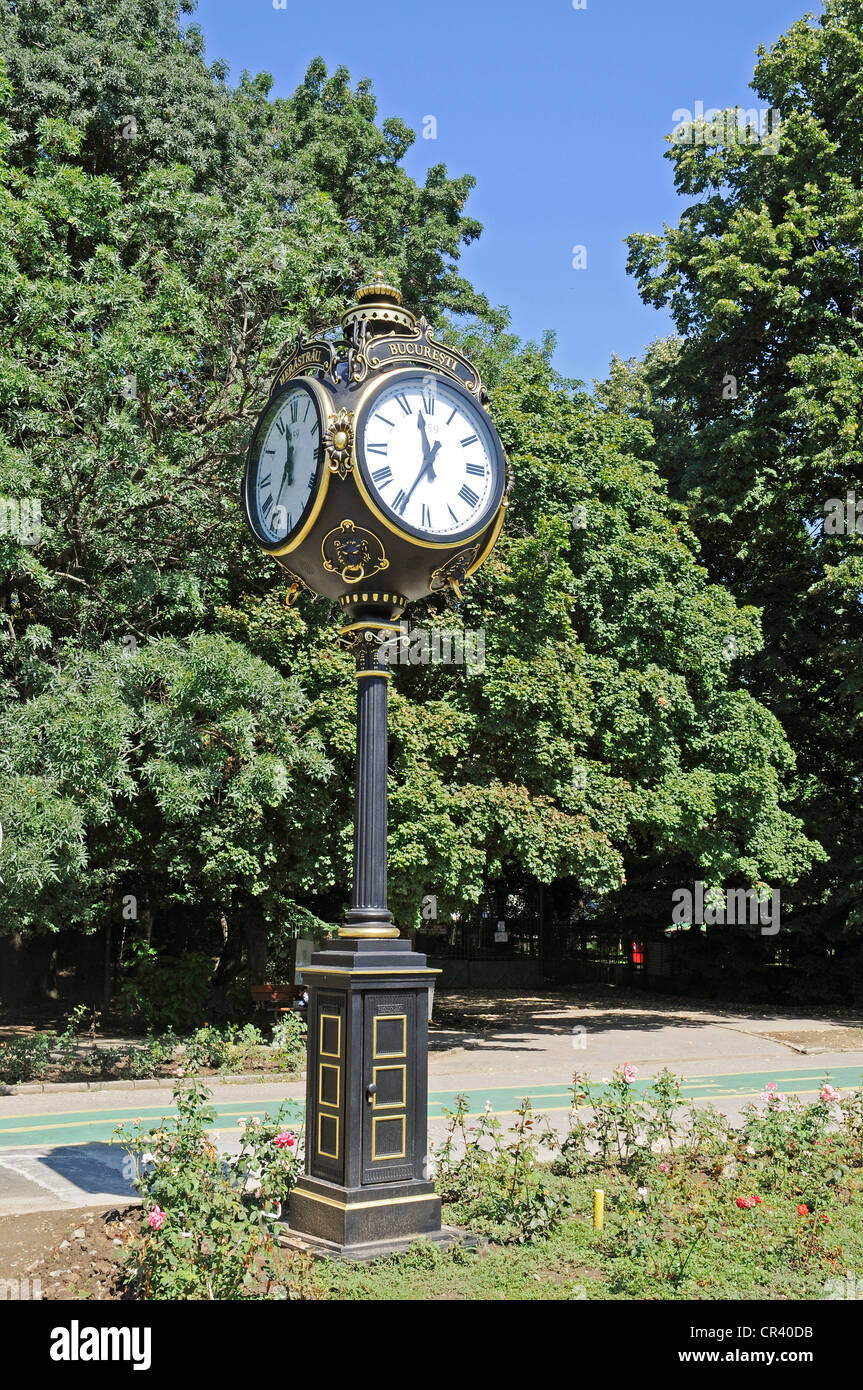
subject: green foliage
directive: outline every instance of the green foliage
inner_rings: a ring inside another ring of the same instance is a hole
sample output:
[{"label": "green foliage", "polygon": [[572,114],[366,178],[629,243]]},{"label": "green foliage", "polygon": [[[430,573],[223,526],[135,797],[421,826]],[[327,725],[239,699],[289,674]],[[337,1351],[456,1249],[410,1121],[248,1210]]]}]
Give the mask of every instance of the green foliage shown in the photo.
[{"label": "green foliage", "polygon": [[42,1080],[49,1068],[51,1061],[52,1035],[38,1033],[34,1035],[0,1041],[0,1082],[7,1084],[17,1084]]},{"label": "green foliage", "polygon": [[156,1130],[144,1131],[139,1121],[132,1127],[121,1126],[111,1138],[128,1152],[136,1171],[135,1185],[143,1197],[141,1230],[126,1250],[124,1269],[128,1296],[146,1300],[219,1300],[314,1297],[314,1280],[307,1262],[283,1256],[275,1243],[272,1228],[290,1189],[301,1171],[301,1145],[296,1133],[287,1129],[289,1105],[282,1107],[275,1119],[252,1120],[245,1125],[240,1153],[227,1159],[219,1154],[209,1134],[214,1118],[206,1088],[192,1081],[174,1090],[177,1117]]},{"label": "green foliage", "polygon": [[188,1060],[190,1072],[202,1066],[228,1073],[249,1070],[260,1064],[264,1056],[265,1040],[259,1030],[253,1024],[247,1024],[242,1027],[231,1025],[223,1029],[213,1028],[206,1025],[185,1039],[183,1045],[184,1055]]},{"label": "green foliage", "polygon": [[155,950],[140,954],[122,986],[119,1000],[121,1011],[129,1021],[142,1023],[146,1029],[186,1032],[209,1012],[213,997],[211,983],[213,959],[197,953],[189,953],[178,959],[159,959]]},{"label": "green foliage", "polygon": [[612,410],[551,371],[551,343],[520,349],[504,318],[457,274],[459,252],[480,230],[463,209],[473,181],[433,167],[420,188],[402,168],[412,135],[398,119],[379,121],[371,86],[315,59],[293,97],[272,100],[266,74],[228,86],[224,64],[205,64],[199,30],[179,23],[175,2],[6,5],[0,52],[6,70],[0,100],[0,495],[41,498],[43,525],[38,545],[0,537],[0,812],[4,833],[0,932],[91,931],[143,919],[160,960],[190,952],[196,964],[165,979],[144,959],[130,973],[123,998],[149,1023],[189,1029],[210,1013],[202,958],[246,933],[271,933],[276,967],[292,912],[335,917],[348,896],[355,691],[326,604],[282,605],[270,566],[243,529],[235,492],[249,431],[286,343],[335,321],[348,295],[377,265],[400,280],[407,303],[441,325],[449,311],[489,372],[493,414],[517,473],[506,537],[453,610],[439,596],[414,613],[418,624],[485,631],[486,667],[397,667],[393,683],[390,758],[392,904],[401,928],[416,926],[423,893],[435,893],[441,912],[462,911],[496,881],[563,882],[568,898],[625,926],[667,926],[671,887],[687,881],[792,884],[820,853],[788,803],[794,761],[778,720],[723,658],[729,635],[747,658],[762,642],[757,609],[709,579],[685,505],[669,500],[647,423],[631,414],[626,391]]},{"label": "green foliage", "polygon": [[[60,1035],[51,1030],[0,1042],[0,1083],[11,1084],[44,1080],[135,1080],[160,1076],[168,1068],[172,1075],[194,1074],[203,1068],[225,1074],[262,1070],[296,1074],[304,1069],[306,1058],[306,1024],[298,1015],[289,1014],[274,1027],[270,1043],[254,1025],[202,1026],[184,1038],[169,1029],[138,1042],[109,1047],[93,1042],[84,1046],[74,1025],[69,1023]],[[75,1014],[92,1012],[79,1005]]]},{"label": "green foliage", "polygon": [[273,1028],[271,1042],[274,1052],[274,1058],[279,1069],[288,1072],[299,1072],[305,1068],[307,1060],[307,1024],[297,1013],[291,1012],[283,1015]]},{"label": "green foliage", "polygon": [[818,942],[804,975],[807,994],[843,980],[846,990],[860,991],[859,970],[847,955],[861,923],[863,805],[859,772],[863,749],[861,538],[856,525],[836,531],[826,527],[830,499],[863,498],[861,323],[863,208],[863,148],[857,123],[848,116],[860,100],[863,65],[863,6],[859,0],[826,0],[821,15],[798,20],[768,49],[760,48],[752,85],[759,98],[782,115],[771,146],[719,143],[708,131],[705,143],[671,143],[676,188],[688,201],[678,224],[661,234],[629,237],[630,266],[645,302],[670,308],[679,337],[653,347],[642,364],[616,364],[602,397],[610,410],[622,410],[653,426],[659,468],[702,541],[702,555],[712,578],[762,614],[763,645],[744,643],[730,653],[734,678],[779,718],[797,761],[790,788],[806,832],[826,850],[783,900],[797,929]]},{"label": "green foliage", "polygon": [[535,1116],[527,1097],[516,1111],[509,1143],[489,1104],[476,1125],[470,1123],[468,1098],[459,1094],[455,1111],[443,1110],[448,1124],[443,1142],[432,1150],[436,1186],[443,1198],[453,1204],[458,1223],[473,1229],[477,1224],[503,1242],[530,1243],[551,1232],[561,1222],[566,1210],[566,1201],[545,1182],[540,1166],[543,1153],[557,1147],[554,1133],[544,1116]]},{"label": "green foliage", "polygon": [[680,1081],[665,1068],[643,1088],[635,1086],[635,1068],[617,1068],[609,1082],[596,1087],[586,1075],[575,1073],[571,1088],[572,1100],[568,1133],[562,1143],[555,1170],[569,1174],[612,1170],[635,1177],[656,1166],[655,1154],[674,1153],[688,1164],[717,1175],[729,1166],[736,1145],[734,1134],[725,1117],[711,1107],[683,1106],[680,1097]]},{"label": "green foliage", "polygon": [[793,882],[819,852],[785,802],[794,761],[777,719],[734,682],[724,651],[729,632],[743,651],[760,646],[758,613],[738,606],[699,564],[697,540],[648,459],[651,434],[640,422],[611,417],[570,384],[557,379],[543,354],[528,348],[501,370],[491,406],[517,476],[504,539],[468,588],[458,614],[427,604],[431,622],[485,632],[485,670],[438,666],[396,667],[392,702],[391,883],[400,920],[415,920],[421,892],[438,892],[440,912],[475,900],[487,882],[515,872],[573,882],[572,896],[599,900],[610,919],[668,925],[672,886],[690,881],[760,883]]}]

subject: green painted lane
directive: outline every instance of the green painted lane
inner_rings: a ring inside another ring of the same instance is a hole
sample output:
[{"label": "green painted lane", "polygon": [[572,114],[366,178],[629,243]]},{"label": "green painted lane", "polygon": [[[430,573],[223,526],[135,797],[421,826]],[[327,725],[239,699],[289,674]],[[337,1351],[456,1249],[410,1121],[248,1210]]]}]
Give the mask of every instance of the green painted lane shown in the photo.
[{"label": "green painted lane", "polygon": [[[22,1114],[3,1114],[0,1097],[0,1151],[21,1148],[65,1146],[107,1141],[122,1122],[131,1128],[137,1119],[147,1128],[176,1113],[174,1106],[121,1106],[81,1110],[57,1110],[45,1108]],[[817,1067],[787,1070],[703,1075],[683,1079],[681,1094],[683,1100],[708,1100],[715,1104],[752,1098],[763,1092],[768,1082],[775,1082],[780,1091],[807,1097],[817,1094],[828,1070]],[[473,1115],[481,1113],[489,1101],[494,1112],[503,1115],[511,1113],[528,1095],[537,1111],[549,1114],[568,1110],[570,1102],[568,1083],[466,1089]],[[281,1112],[287,1124],[301,1124],[304,1107],[300,1100],[265,1097],[255,1101],[234,1101],[214,1105],[216,1133],[237,1132],[237,1120]],[[441,1119],[447,1110],[456,1109],[457,1091],[434,1091],[429,1094],[428,1113],[430,1119]],[[863,1084],[860,1066],[834,1067],[829,1072],[830,1083],[839,1088],[852,1088]],[[635,1079],[633,1089],[640,1093],[649,1086],[651,1077]],[[606,1088],[600,1083],[596,1088],[600,1093]]]}]

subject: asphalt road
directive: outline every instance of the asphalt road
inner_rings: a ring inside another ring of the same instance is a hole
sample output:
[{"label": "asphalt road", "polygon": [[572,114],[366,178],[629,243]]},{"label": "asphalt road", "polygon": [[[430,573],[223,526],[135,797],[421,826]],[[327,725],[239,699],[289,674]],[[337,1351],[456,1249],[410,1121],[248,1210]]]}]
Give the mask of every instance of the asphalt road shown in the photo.
[{"label": "asphalt road", "polygon": [[[107,1142],[120,1124],[140,1120],[155,1127],[162,1118],[175,1113],[166,1095],[156,1104],[135,1103],[106,1103],[107,1092],[65,1094],[63,1107],[58,1107],[59,1096],[45,1096],[44,1104],[11,1114],[0,1114],[0,1214],[122,1203],[135,1198],[129,1162],[122,1148]],[[682,1098],[714,1105],[734,1117],[772,1081],[784,1092],[811,1099],[819,1092],[827,1069],[821,1064],[781,1069],[703,1074],[683,1078]],[[215,1123],[213,1127],[226,1151],[236,1148],[239,1140],[238,1120],[282,1110],[288,1125],[302,1123],[301,1085],[264,1085],[230,1088],[214,1084]],[[529,1095],[536,1111],[547,1115],[556,1128],[565,1126],[570,1100],[567,1082],[474,1087],[468,1092],[473,1115],[483,1112],[488,1101],[505,1123],[525,1096]],[[445,1111],[455,1109],[458,1090],[431,1091],[428,1109],[430,1138],[439,1140],[445,1127]],[[831,1083],[841,1089],[861,1084],[861,1065],[829,1067]],[[647,1087],[650,1078],[646,1076],[632,1083],[637,1092]],[[225,1097],[226,1090],[245,1094]]]}]

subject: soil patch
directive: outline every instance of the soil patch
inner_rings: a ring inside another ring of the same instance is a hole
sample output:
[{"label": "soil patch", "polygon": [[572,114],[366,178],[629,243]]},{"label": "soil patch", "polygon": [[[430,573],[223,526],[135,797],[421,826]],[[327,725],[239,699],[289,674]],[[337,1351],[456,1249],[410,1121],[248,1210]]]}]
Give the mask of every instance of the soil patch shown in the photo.
[{"label": "soil patch", "polygon": [[85,1300],[120,1300],[122,1296],[118,1259],[124,1247],[137,1231],[140,1219],[140,1206],[126,1205],[118,1209],[82,1209],[75,1212],[40,1212],[0,1217],[0,1280],[10,1281],[17,1281],[18,1296],[60,1301]]}]

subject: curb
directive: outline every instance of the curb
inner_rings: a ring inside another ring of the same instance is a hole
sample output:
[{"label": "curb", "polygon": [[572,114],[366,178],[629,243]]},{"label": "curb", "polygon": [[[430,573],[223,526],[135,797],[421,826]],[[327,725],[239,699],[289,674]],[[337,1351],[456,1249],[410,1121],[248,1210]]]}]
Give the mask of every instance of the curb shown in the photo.
[{"label": "curb", "polygon": [[279,1081],[294,1085],[306,1080],[305,1074],[283,1073],[257,1073],[202,1076],[194,1073],[184,1077],[166,1078],[155,1078],[148,1080],[117,1080],[90,1082],[23,1083],[7,1087],[0,1083],[0,1097],[42,1093],[52,1094],[97,1092],[107,1090],[172,1090],[178,1082],[189,1079],[202,1080],[207,1084],[218,1083],[223,1085],[262,1084]]}]

